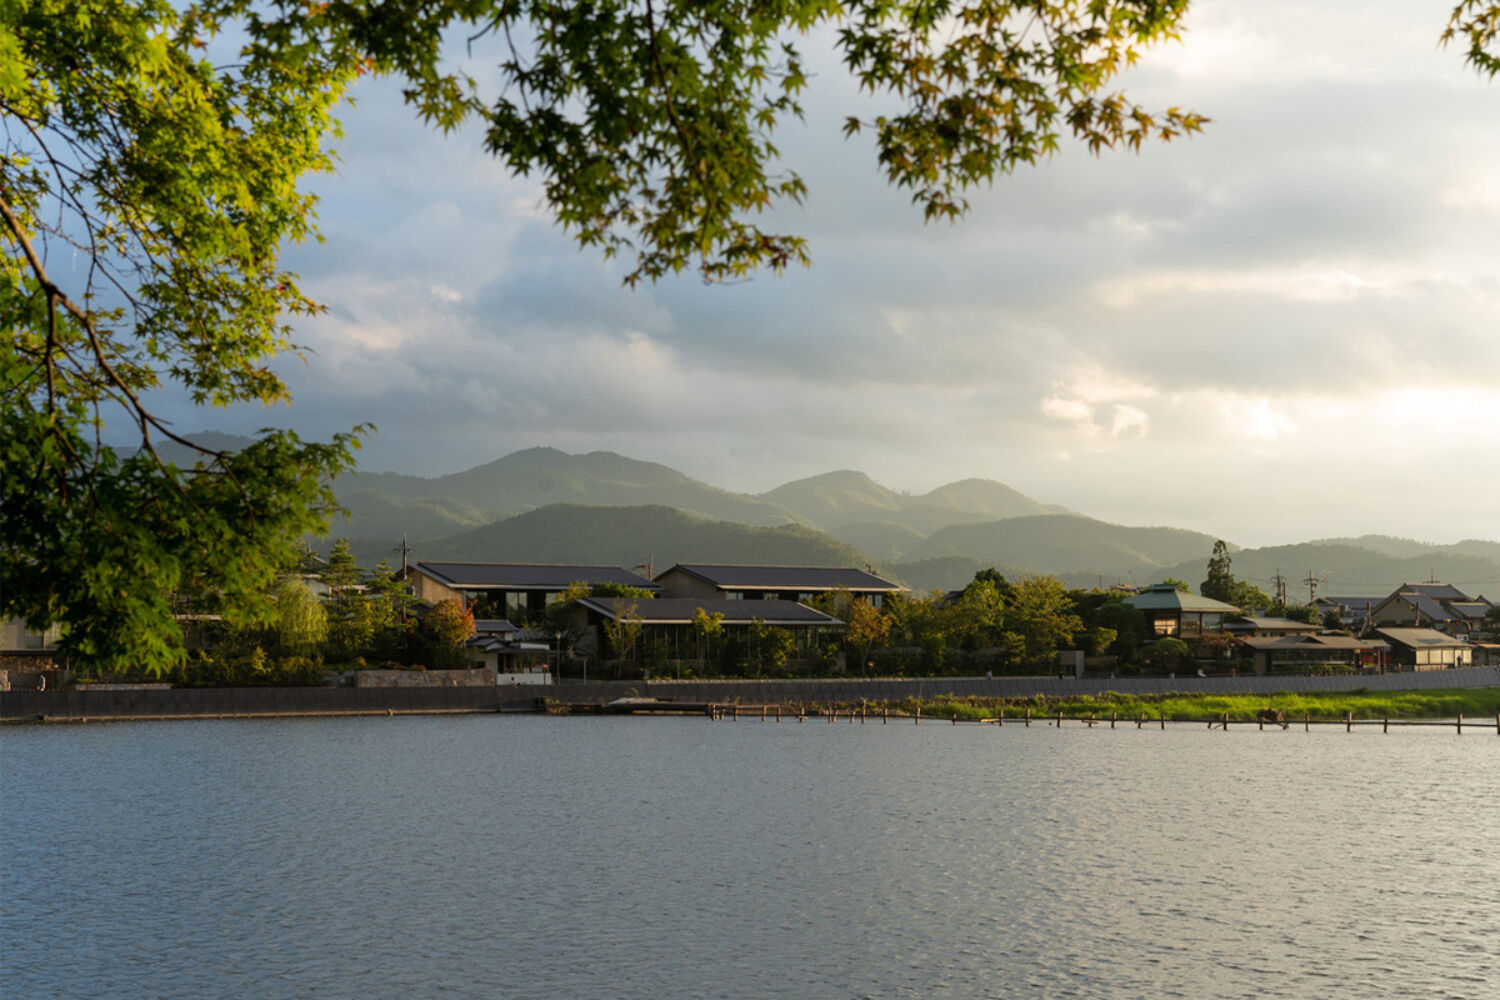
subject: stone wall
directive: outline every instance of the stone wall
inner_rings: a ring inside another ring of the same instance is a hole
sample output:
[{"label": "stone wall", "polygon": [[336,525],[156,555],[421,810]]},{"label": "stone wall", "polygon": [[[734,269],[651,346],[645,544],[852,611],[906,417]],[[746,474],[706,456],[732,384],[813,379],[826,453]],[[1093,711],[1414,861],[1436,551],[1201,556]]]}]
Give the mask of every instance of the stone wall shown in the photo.
[{"label": "stone wall", "polygon": [[454,670],[365,670],[351,671],[345,675],[351,687],[362,688],[423,688],[446,687],[493,687],[498,683],[495,668],[485,667],[476,669]]}]

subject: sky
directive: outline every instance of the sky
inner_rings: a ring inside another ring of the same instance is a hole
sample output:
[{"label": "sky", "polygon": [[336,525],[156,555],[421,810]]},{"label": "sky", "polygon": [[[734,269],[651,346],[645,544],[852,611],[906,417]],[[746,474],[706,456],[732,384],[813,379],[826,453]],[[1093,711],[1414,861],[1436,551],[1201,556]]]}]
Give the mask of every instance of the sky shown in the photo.
[{"label": "sky", "polygon": [[863,110],[854,86],[816,38],[804,44],[815,69],[804,123],[785,126],[778,144],[811,188],[806,206],[779,210],[766,226],[810,238],[812,268],[709,287],[692,274],[626,290],[621,265],[579,248],[549,217],[535,179],[509,177],[471,129],[445,137],[418,124],[389,80],[360,85],[345,124],[339,175],[316,179],[324,243],[290,249],[285,260],[329,312],[296,328],[307,359],[279,364],[295,399],[289,410],[174,411],[179,428],[245,431],[273,424],[322,438],[364,422],[379,427],[361,453],[361,468],[434,475],[458,471],[530,446],[611,451],[672,466],[711,484],[752,493],[833,469],[859,469],[890,488],[918,493],[967,477],[994,478],[1038,499],[1117,523],[1195,528],[1247,547],[1374,532],[1439,542],[1500,537],[1500,81],[1486,82],[1437,43],[1451,0],[1210,0],[1193,4],[1182,42],[1150,50],[1124,84],[1147,107],[1187,106],[1213,119],[1199,136],[1096,157],[1066,141],[1060,155],[975,192],[962,222],[934,224],[880,176],[868,141],[840,137],[843,116]]}]

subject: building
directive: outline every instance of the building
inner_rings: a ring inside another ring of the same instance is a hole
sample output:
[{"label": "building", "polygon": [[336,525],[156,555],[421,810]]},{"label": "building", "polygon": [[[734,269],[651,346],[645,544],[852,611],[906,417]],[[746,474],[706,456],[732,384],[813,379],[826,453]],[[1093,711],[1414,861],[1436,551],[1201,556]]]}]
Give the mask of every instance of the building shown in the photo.
[{"label": "building", "polygon": [[1227,618],[1239,616],[1239,609],[1230,604],[1179,590],[1171,583],[1160,583],[1147,586],[1138,594],[1125,598],[1125,602],[1141,610],[1147,619],[1152,633],[1159,637],[1191,638],[1208,633],[1223,632]]},{"label": "building", "polygon": [[1473,666],[1475,649],[1462,640],[1430,628],[1380,628],[1375,630],[1377,635],[1391,643],[1393,651],[1393,661],[1400,666],[1417,671],[1438,670]]},{"label": "building", "polygon": [[1454,636],[1470,637],[1482,631],[1484,618],[1492,604],[1482,597],[1471,598],[1449,584],[1407,584],[1403,585],[1372,608],[1369,618],[1372,627],[1428,628]]},{"label": "building", "polygon": [[700,611],[708,615],[722,615],[719,625],[727,631],[748,629],[757,622],[785,629],[792,633],[796,643],[796,658],[803,659],[817,654],[824,636],[843,627],[844,623],[838,619],[797,602],[785,600],[748,600],[717,598],[663,598],[640,600],[624,598],[584,598],[574,603],[572,613],[575,629],[585,637],[574,647],[581,653],[595,653],[601,649],[601,627],[608,621],[635,620],[641,622],[641,640],[662,649],[668,659],[691,659],[696,655],[698,640],[692,624]]},{"label": "building", "polygon": [[475,623],[475,635],[464,643],[472,657],[471,666],[475,668],[490,668],[496,672],[497,684],[552,684],[551,659],[554,651],[544,634],[522,630],[507,620],[477,619]]},{"label": "building", "polygon": [[1224,630],[1240,638],[1259,638],[1309,635],[1321,632],[1323,626],[1285,618],[1253,616],[1242,616],[1235,620],[1225,623]]},{"label": "building", "polygon": [[1330,610],[1338,614],[1342,627],[1355,632],[1362,632],[1370,621],[1371,612],[1384,598],[1380,597],[1320,596],[1312,602],[1321,615],[1326,615]]},{"label": "building", "polygon": [[778,566],[703,564],[683,564],[679,563],[657,575],[654,580],[662,588],[663,596],[677,598],[706,598],[730,600],[754,600],[807,601],[835,591],[844,591],[855,597],[864,597],[878,608],[887,595],[905,591],[904,587],[867,571],[844,567]]},{"label": "building", "polygon": [[1311,669],[1344,666],[1365,670],[1385,670],[1390,663],[1390,647],[1388,642],[1342,635],[1322,635],[1303,633],[1274,636],[1250,636],[1239,639],[1240,646],[1250,653],[1257,676],[1277,672],[1305,672]]},{"label": "building", "polygon": [[414,596],[430,604],[454,598],[466,607],[477,598],[485,597],[492,613],[510,619],[524,619],[540,615],[553,600],[573,584],[626,586],[654,592],[661,589],[649,579],[619,567],[557,564],[519,564],[464,562],[419,562],[408,572],[408,584]]}]

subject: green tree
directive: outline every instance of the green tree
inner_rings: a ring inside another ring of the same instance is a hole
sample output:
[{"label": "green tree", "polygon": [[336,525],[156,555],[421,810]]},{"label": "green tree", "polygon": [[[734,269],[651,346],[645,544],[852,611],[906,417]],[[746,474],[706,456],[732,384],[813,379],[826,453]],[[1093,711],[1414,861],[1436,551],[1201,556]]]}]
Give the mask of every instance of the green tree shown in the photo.
[{"label": "green tree", "polygon": [[275,614],[272,624],[280,647],[283,652],[299,656],[312,656],[320,650],[327,633],[327,616],[323,605],[302,580],[289,574],[282,577],[275,590]]},{"label": "green tree", "polygon": [[795,637],[787,629],[767,624],[763,619],[754,618],[747,632],[747,646],[749,654],[750,666],[755,674],[780,672],[787,665],[796,649]]},{"label": "green tree", "polygon": [[1065,588],[1057,579],[1049,576],[1025,577],[1016,584],[1005,614],[1005,636],[1013,656],[1032,666],[1043,666],[1054,661],[1058,650],[1084,630],[1082,619],[1077,615]]},{"label": "green tree", "polygon": [[1228,596],[1220,599],[1232,604],[1243,613],[1250,613],[1258,609],[1267,609],[1272,605],[1273,599],[1259,587],[1244,579],[1234,581],[1229,590]]},{"label": "green tree", "polygon": [[844,637],[851,649],[857,653],[860,674],[866,674],[869,653],[874,646],[884,643],[890,631],[890,620],[867,599],[861,597],[850,602],[847,615]]},{"label": "green tree", "polygon": [[633,601],[625,599],[616,599],[613,604],[614,613],[603,620],[603,627],[611,648],[616,658],[622,662],[633,662],[640,635],[644,624],[638,613],[638,605]]},{"label": "green tree", "polygon": [[1177,591],[1185,593],[1189,593],[1191,589],[1190,585],[1184,581],[1173,577],[1167,577],[1162,580],[1161,583],[1174,586]]},{"label": "green tree", "polygon": [[706,655],[712,655],[714,644],[723,638],[724,629],[721,623],[724,615],[718,612],[710,614],[700,607],[695,609],[692,626],[697,648],[697,659],[700,664],[706,663]]},{"label": "green tree", "polygon": [[1202,596],[1232,604],[1231,599],[1235,582],[1231,567],[1231,560],[1226,543],[1222,540],[1217,540],[1214,545],[1212,554],[1208,564],[1207,577],[1200,585],[1199,592]]}]

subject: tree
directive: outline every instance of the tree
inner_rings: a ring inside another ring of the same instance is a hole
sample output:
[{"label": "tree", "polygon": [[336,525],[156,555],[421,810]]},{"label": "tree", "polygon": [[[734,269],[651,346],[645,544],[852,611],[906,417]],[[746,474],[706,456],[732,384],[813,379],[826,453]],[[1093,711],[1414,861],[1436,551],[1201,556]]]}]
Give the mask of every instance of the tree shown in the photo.
[{"label": "tree", "polygon": [[697,659],[700,664],[706,663],[705,650],[711,653],[715,642],[721,639],[724,633],[722,622],[724,615],[719,612],[710,614],[700,607],[695,609],[695,613],[691,624],[697,647]]},{"label": "tree", "polygon": [[275,596],[276,607],[273,625],[279,645],[284,652],[300,656],[311,656],[319,649],[327,634],[327,616],[322,604],[302,581],[291,575],[285,575],[278,583]]},{"label": "tree", "polygon": [[616,658],[622,662],[634,659],[635,651],[644,624],[638,613],[638,606],[635,602],[617,598],[614,603],[614,613],[603,621],[604,630]]},{"label": "tree", "polygon": [[1259,587],[1244,579],[1234,581],[1229,590],[1229,596],[1221,599],[1233,605],[1243,613],[1250,613],[1254,611],[1269,608],[1273,602],[1272,598]]},{"label": "tree", "polygon": [[[311,236],[313,198],[297,188],[302,175],[331,165],[321,142],[332,126],[331,110],[361,65],[348,48],[253,45],[230,67],[211,66],[198,47],[230,18],[253,21],[248,3],[176,6],[163,0],[87,4],[34,0],[5,6],[0,16],[0,228],[8,251],[0,260],[0,524],[0,614],[24,617],[34,629],[65,622],[64,651],[79,668],[164,670],[185,656],[181,628],[172,616],[171,595],[186,594],[198,610],[238,623],[271,619],[277,574],[295,563],[301,536],[325,529],[333,504],[328,478],[352,464],[353,437],[306,445],[291,433],[271,432],[234,454],[192,446],[146,407],[147,395],[169,383],[201,405],[284,401],[286,389],[266,363],[290,345],[288,319],[316,309],[277,262],[281,246]],[[140,448],[120,453],[102,445],[101,428],[119,421],[134,428]],[[156,449],[165,440],[187,448],[192,457],[176,465]]]},{"label": "tree", "polygon": [[1058,650],[1084,629],[1082,620],[1076,613],[1065,589],[1057,579],[1049,576],[1025,577],[1016,584],[1005,614],[1005,636],[1013,655],[1034,667],[1053,661]]},{"label": "tree", "polygon": [[890,620],[866,598],[858,598],[850,602],[846,622],[845,639],[858,654],[858,660],[861,673],[865,673],[870,650],[873,646],[884,642],[890,630]]},{"label": "tree", "polygon": [[1184,581],[1173,577],[1168,577],[1161,580],[1162,584],[1170,585],[1180,592],[1187,593],[1191,591],[1190,585]]},{"label": "tree", "polygon": [[426,644],[431,666],[441,669],[449,669],[463,666],[466,661],[463,644],[475,631],[473,615],[456,599],[448,599],[435,603],[421,618],[420,633]]},{"label": "tree", "polygon": [[1214,546],[1207,570],[1207,579],[1200,584],[1199,592],[1202,596],[1232,604],[1231,598],[1235,581],[1231,569],[1231,562],[1226,543],[1222,540],[1217,540]]},{"label": "tree", "polygon": [[796,640],[790,631],[784,628],[767,624],[763,619],[754,618],[749,626],[747,638],[750,665],[756,674],[772,671],[780,671],[790,660],[796,649]]}]

